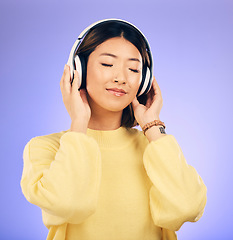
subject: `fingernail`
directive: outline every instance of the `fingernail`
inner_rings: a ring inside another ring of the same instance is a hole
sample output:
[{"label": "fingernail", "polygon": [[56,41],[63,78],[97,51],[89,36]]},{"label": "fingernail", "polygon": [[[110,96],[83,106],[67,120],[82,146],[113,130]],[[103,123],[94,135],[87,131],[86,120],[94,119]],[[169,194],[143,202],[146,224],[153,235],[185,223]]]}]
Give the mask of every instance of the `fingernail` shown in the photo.
[{"label": "fingernail", "polygon": [[65,71],[67,68],[67,64],[65,64],[64,69]]}]

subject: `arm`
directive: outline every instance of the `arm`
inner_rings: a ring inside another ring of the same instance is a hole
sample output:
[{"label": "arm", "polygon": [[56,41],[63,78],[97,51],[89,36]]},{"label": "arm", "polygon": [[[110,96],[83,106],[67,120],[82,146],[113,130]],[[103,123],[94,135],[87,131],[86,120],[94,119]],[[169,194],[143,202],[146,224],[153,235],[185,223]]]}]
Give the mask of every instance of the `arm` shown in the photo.
[{"label": "arm", "polygon": [[202,216],[206,202],[206,188],[201,178],[193,167],[187,164],[183,154],[175,138],[171,135],[167,135],[152,142],[146,148],[143,159],[145,168],[150,179],[153,184],[150,191],[150,205],[152,217],[155,225],[174,231],[178,230],[184,222],[189,221],[193,222],[198,220]]},{"label": "arm", "polygon": [[83,221],[94,212],[96,207],[98,196],[101,174],[101,163],[100,152],[97,143],[91,138],[82,133],[70,132],[66,132],[60,139],[60,143],[52,138],[47,136],[34,138],[27,144],[24,150],[24,167],[21,181],[21,185],[23,193],[29,202],[39,206],[43,210],[50,215],[56,216],[56,224],[61,224],[65,222],[74,223],[79,223]]},{"label": "arm", "polygon": [[[156,80],[154,76],[152,83],[152,87],[147,95],[147,100],[145,105],[139,103],[136,97],[132,103],[133,108],[135,117],[142,129],[147,124],[155,120],[160,120],[159,116],[163,103],[163,101],[160,89]],[[154,141],[162,137],[166,136],[167,135],[163,133],[162,134],[160,130],[161,126],[153,126],[147,130],[145,134],[149,142]]]},{"label": "arm", "polygon": [[[153,185],[150,191],[150,205],[152,217],[156,225],[169,230],[174,231],[178,230],[185,221],[197,221],[203,213],[204,207],[206,203],[206,188],[202,180],[194,168],[188,165],[178,144],[172,135],[161,134],[159,130],[159,126],[154,126],[146,131],[145,135],[150,143],[146,149],[144,156],[144,164],[148,175]],[[154,77],[151,89],[147,95],[147,101],[145,106],[139,103],[136,98],[132,103],[136,120],[140,125],[142,127],[154,120],[160,120],[159,116],[163,103],[161,91],[157,82]]]}]

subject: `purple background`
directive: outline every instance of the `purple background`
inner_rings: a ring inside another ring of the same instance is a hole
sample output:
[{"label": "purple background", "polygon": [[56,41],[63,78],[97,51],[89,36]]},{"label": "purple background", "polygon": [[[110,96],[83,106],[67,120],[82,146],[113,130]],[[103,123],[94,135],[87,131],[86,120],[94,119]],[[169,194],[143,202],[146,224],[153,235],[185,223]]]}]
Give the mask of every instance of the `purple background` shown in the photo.
[{"label": "purple background", "polygon": [[204,215],[198,223],[185,223],[178,233],[179,238],[192,240],[200,239],[223,240],[233,239],[232,224],[233,207],[232,174],[233,163],[232,148],[233,119],[232,115],[233,59],[233,0],[177,0],[142,0],[87,1],[24,0],[20,1],[12,0],[1,0],[0,6],[1,42],[0,48],[1,108],[1,172],[0,176],[1,192],[1,201],[0,239],[9,240],[37,240],[46,239],[47,230],[42,222],[41,213],[39,208],[27,202],[21,192],[20,183],[23,166],[22,154],[25,143],[35,136],[48,134],[68,129],[70,125],[70,120],[62,101],[59,84],[61,76],[71,48],[79,33],[90,24],[98,20],[106,18],[121,18],[131,22],[141,29],[150,43],[154,57],[155,67],[155,76],[161,89],[164,102],[160,117],[167,127],[167,133],[174,135],[180,145],[189,164],[193,165],[202,177],[208,189],[208,200]]}]

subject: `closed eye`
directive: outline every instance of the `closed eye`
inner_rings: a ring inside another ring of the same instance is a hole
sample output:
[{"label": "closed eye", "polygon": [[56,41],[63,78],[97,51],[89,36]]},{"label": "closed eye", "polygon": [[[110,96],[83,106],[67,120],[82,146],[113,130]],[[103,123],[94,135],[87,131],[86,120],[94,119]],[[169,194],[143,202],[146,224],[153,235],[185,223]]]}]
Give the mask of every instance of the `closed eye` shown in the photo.
[{"label": "closed eye", "polygon": [[[102,66],[108,67],[112,67],[114,65],[111,64],[101,63]],[[139,73],[139,70],[135,69],[133,69],[129,68],[130,71],[137,73]]]},{"label": "closed eye", "polygon": [[109,64],[101,63],[102,65],[108,67],[112,67],[114,65]]},{"label": "closed eye", "polygon": [[135,69],[130,69],[132,72],[139,73],[139,70]]}]

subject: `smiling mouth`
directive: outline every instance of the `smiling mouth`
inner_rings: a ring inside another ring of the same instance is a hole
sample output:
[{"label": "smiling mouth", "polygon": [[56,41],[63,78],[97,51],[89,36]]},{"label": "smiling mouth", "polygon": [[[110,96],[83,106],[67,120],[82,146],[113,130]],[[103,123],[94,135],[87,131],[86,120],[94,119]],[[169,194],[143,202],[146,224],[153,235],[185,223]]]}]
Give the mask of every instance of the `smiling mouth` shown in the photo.
[{"label": "smiling mouth", "polygon": [[108,88],[110,89],[106,89],[109,93],[113,95],[118,97],[123,96],[127,93],[122,89],[114,88]]}]

